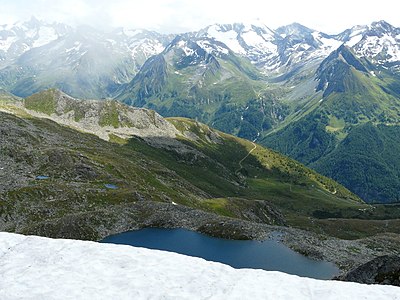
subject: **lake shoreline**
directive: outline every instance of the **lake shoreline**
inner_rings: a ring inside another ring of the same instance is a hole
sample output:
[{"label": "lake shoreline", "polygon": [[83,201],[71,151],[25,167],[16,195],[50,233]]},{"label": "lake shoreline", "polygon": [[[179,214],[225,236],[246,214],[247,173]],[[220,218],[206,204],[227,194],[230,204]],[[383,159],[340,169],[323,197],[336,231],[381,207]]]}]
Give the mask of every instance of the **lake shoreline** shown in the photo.
[{"label": "lake shoreline", "polygon": [[139,201],[135,203],[121,205],[107,210],[98,210],[88,213],[82,213],[43,223],[37,224],[20,233],[45,236],[55,238],[63,238],[100,241],[108,236],[120,233],[149,227],[164,228],[183,228],[216,237],[238,240],[242,239],[249,240],[265,240],[273,236],[280,242],[291,249],[310,258],[330,262],[338,266],[343,273],[367,262],[378,256],[398,254],[400,246],[400,234],[387,234],[356,240],[344,240],[325,235],[291,227],[270,225],[226,217],[181,205],[150,201]]},{"label": "lake shoreline", "polygon": [[299,276],[317,279],[327,280],[335,278],[340,272],[337,266],[332,263],[321,260],[315,260],[300,254],[287,247],[274,237],[279,235],[278,231],[270,238],[264,241],[248,240],[235,240],[212,237],[208,235],[194,231],[180,228],[171,229],[159,228],[146,228],[139,230],[125,232],[110,236],[100,241],[100,243],[104,243],[119,244],[171,252],[194,257],[198,257],[206,260],[225,264],[237,269],[260,269],[268,271],[277,271]]},{"label": "lake shoreline", "polygon": [[[148,218],[138,224],[136,228],[115,232],[116,233],[150,227],[163,228],[182,228],[206,234],[210,236],[236,240],[245,239],[262,241],[272,237],[291,249],[312,259],[328,261],[337,265],[342,273],[344,273],[355,267],[360,265],[378,256],[388,254],[393,254],[391,243],[400,245],[400,238],[398,235],[390,234],[386,236],[374,237],[357,240],[344,240],[300,229],[284,226],[276,226],[225,217],[184,206],[166,203],[146,202],[138,202],[138,208],[147,210],[152,212]],[[376,248],[383,245],[388,246],[388,248]],[[275,232],[279,232],[278,236]]]}]

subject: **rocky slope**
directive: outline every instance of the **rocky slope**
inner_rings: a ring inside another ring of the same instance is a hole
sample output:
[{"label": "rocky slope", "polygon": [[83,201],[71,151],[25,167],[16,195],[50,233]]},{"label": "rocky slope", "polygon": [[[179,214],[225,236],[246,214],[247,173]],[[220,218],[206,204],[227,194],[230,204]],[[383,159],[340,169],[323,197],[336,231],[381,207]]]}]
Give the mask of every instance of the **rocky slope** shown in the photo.
[{"label": "rocky slope", "polygon": [[73,98],[58,90],[51,89],[28,97],[23,101],[22,107],[26,109],[28,113],[34,116],[48,118],[58,123],[70,126],[96,135],[105,140],[109,140],[110,136],[115,135],[122,138],[129,138],[133,136],[175,138],[178,132],[173,126],[154,111],[126,106],[114,100],[82,100]]},{"label": "rocky slope", "polygon": [[342,276],[337,278],[341,280],[348,281],[371,284],[382,284],[389,285],[400,286],[400,256],[380,256],[350,271]]}]

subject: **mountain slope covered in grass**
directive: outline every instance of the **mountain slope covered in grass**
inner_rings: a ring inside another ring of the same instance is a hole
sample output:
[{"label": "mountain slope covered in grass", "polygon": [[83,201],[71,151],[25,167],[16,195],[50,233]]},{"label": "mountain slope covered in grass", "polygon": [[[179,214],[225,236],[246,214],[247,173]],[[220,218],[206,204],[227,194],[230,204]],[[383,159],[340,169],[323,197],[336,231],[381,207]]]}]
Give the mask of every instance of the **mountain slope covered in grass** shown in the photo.
[{"label": "mountain slope covered in grass", "polygon": [[320,94],[320,100],[315,99],[309,107],[298,114],[284,126],[280,129],[266,136],[262,143],[282,152],[300,161],[322,173],[337,180],[368,202],[398,202],[400,183],[398,174],[399,160],[397,153],[400,148],[399,138],[400,128],[400,100],[398,87],[394,83],[397,79],[397,75],[389,73],[384,69],[374,66],[367,60],[357,58],[350,48],[342,46],[328,57],[320,66],[316,74],[318,82],[317,90]]},{"label": "mountain slope covered in grass", "polygon": [[[217,131],[190,119],[172,118],[165,125],[153,111],[140,116],[149,122],[121,122],[116,127],[105,125],[110,135],[101,137],[83,132],[88,119],[83,118],[73,126],[81,124],[80,131],[55,123],[57,114],[34,116],[33,110],[25,108],[32,103],[32,97],[20,102],[5,100],[1,101],[1,110],[14,113],[1,113],[2,150],[1,165],[3,169],[1,197],[2,230],[58,236],[63,234],[93,239],[120,226],[127,229],[130,220],[144,220],[147,212],[132,209],[136,204],[151,201],[182,205],[230,217],[270,224],[285,224],[331,234],[333,228],[343,228],[339,236],[362,236],[371,234],[352,225],[357,218],[356,223],[369,223],[368,219],[392,218],[396,215],[386,216],[381,209],[375,214],[372,209],[344,187],[288,158],[254,143]],[[50,91],[35,95],[35,99],[51,100],[57,103],[66,103],[58,93]],[[325,216],[337,216],[342,219],[338,226],[326,225]],[[161,124],[153,135],[139,133],[152,127],[148,124]],[[376,221],[378,228],[387,222],[395,224],[395,219],[386,221]],[[94,108],[95,102],[80,107]],[[117,128],[125,128],[124,136]],[[69,111],[71,119],[76,108]],[[72,98],[67,101],[81,102]],[[104,102],[98,102],[100,108]]]},{"label": "mountain slope covered in grass", "polygon": [[270,88],[257,68],[253,66],[248,59],[237,55],[224,44],[206,37],[193,37],[189,35],[183,35],[175,38],[165,49],[162,53],[149,59],[130,83],[122,86],[118,93],[117,99],[130,105],[141,106],[154,109],[164,116],[181,116],[199,120],[223,131],[250,139],[255,139],[261,131],[266,130],[279,121],[285,113],[285,107],[274,100],[274,94],[280,94],[280,88]]}]

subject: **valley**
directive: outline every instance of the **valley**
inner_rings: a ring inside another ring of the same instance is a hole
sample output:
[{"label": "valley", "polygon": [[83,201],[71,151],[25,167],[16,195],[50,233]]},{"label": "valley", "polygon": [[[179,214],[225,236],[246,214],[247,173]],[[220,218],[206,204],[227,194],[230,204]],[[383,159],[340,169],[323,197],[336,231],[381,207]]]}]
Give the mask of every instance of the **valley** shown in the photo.
[{"label": "valley", "polygon": [[[296,23],[272,29],[261,23],[213,24],[198,31],[172,35],[143,30],[130,30],[122,28],[106,32],[86,26],[74,28],[64,24],[50,24],[34,19],[3,28],[5,39],[1,47],[0,88],[23,98],[49,88],[56,88],[76,98],[109,100],[114,99],[131,106],[148,108],[156,111],[164,117],[186,117],[199,121],[219,130],[272,148],[341,183],[368,203],[398,203],[400,195],[399,152],[400,109],[399,68],[400,62],[399,29],[384,21],[373,22],[369,25],[355,26],[335,35],[329,35]],[[374,151],[366,152],[362,150],[372,142]],[[107,61],[101,57],[113,57]]]},{"label": "valley", "polygon": [[61,23],[50,24],[33,18],[29,21],[0,26],[0,230],[17,233],[97,241],[116,233],[150,227],[183,228],[221,238],[264,240],[277,233],[279,242],[304,255],[337,264],[343,272],[383,255],[399,255],[400,237],[400,30],[384,21],[353,27],[333,36],[296,23],[272,29],[261,23],[213,24],[197,31],[178,34],[163,34],[143,29],[131,30],[123,28],[107,31],[87,26],[72,27]]},{"label": "valley", "polygon": [[[185,228],[215,236],[233,239],[264,239],[274,232],[281,232],[281,241],[296,251],[318,259],[323,259],[336,263],[344,270],[366,262],[378,255],[397,253],[400,208],[396,206],[370,206],[339,184],[286,157],[252,142],[219,132],[193,120],[181,118],[162,119],[157,113],[141,109],[139,120],[133,107],[121,106],[114,119],[121,121],[110,126],[102,116],[110,116],[117,102],[104,106],[104,101],[83,102],[72,108],[68,103],[76,104],[81,102],[55,90],[49,90],[25,99],[5,98],[0,102],[1,132],[2,139],[1,148],[1,230],[43,236],[98,240],[115,233],[146,227]],[[40,113],[43,103],[47,103],[46,110],[52,105],[54,110]],[[96,125],[104,130],[95,130],[99,136],[87,132]],[[83,117],[75,123],[66,122],[79,114]],[[63,107],[70,107],[69,111],[59,110]],[[92,110],[101,112],[93,115]]]}]

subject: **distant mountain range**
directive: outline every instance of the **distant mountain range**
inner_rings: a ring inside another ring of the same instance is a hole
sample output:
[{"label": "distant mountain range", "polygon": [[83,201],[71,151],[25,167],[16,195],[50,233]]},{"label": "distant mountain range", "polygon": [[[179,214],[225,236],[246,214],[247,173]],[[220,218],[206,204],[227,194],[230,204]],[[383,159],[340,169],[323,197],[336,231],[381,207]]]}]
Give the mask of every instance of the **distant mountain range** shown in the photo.
[{"label": "distant mountain range", "polygon": [[[400,63],[400,29],[392,26],[384,21],[376,22],[366,26],[356,26],[337,35],[328,35],[296,23],[273,30],[262,24],[245,24],[239,23],[223,25],[212,25],[198,31],[179,35],[167,35],[141,29],[129,30],[121,28],[106,32],[87,26],[73,27],[60,23],[49,24],[33,17],[30,21],[17,23],[10,25],[0,25],[0,82],[3,87],[19,96],[25,96],[47,87],[58,87],[75,96],[99,98],[112,95],[117,86],[131,81],[147,59],[156,54],[165,53],[180,37],[197,44],[205,52],[218,56],[231,54],[248,60],[263,74],[269,79],[282,80],[304,69],[312,68],[343,44],[351,48],[358,56],[367,58],[383,68],[398,72]],[[182,43],[174,47],[187,47]]]},{"label": "distant mountain range", "polygon": [[145,30],[125,30],[120,28],[110,32],[103,32],[87,26],[73,28],[67,25],[58,23],[48,24],[33,18],[29,21],[12,25],[0,25],[0,85],[18,96],[26,96],[46,88],[57,87],[68,93],[88,98],[101,98],[110,96],[119,84],[129,82],[146,60],[153,55],[162,51],[164,47],[170,40],[169,36]]},{"label": "distant mountain range", "polygon": [[0,88],[19,96],[24,97],[47,88],[55,87],[75,97],[90,98],[114,98],[130,105],[151,108],[166,116],[181,116],[199,120],[218,129],[270,146],[337,180],[368,202],[400,202],[400,66],[400,29],[382,21],[363,26],[355,26],[336,35],[329,35],[295,23],[275,29],[259,24],[214,24],[198,31],[176,35],[165,35],[150,31],[118,29],[108,32],[86,27],[73,28],[64,24],[47,24],[33,18],[28,22],[0,26]]}]

